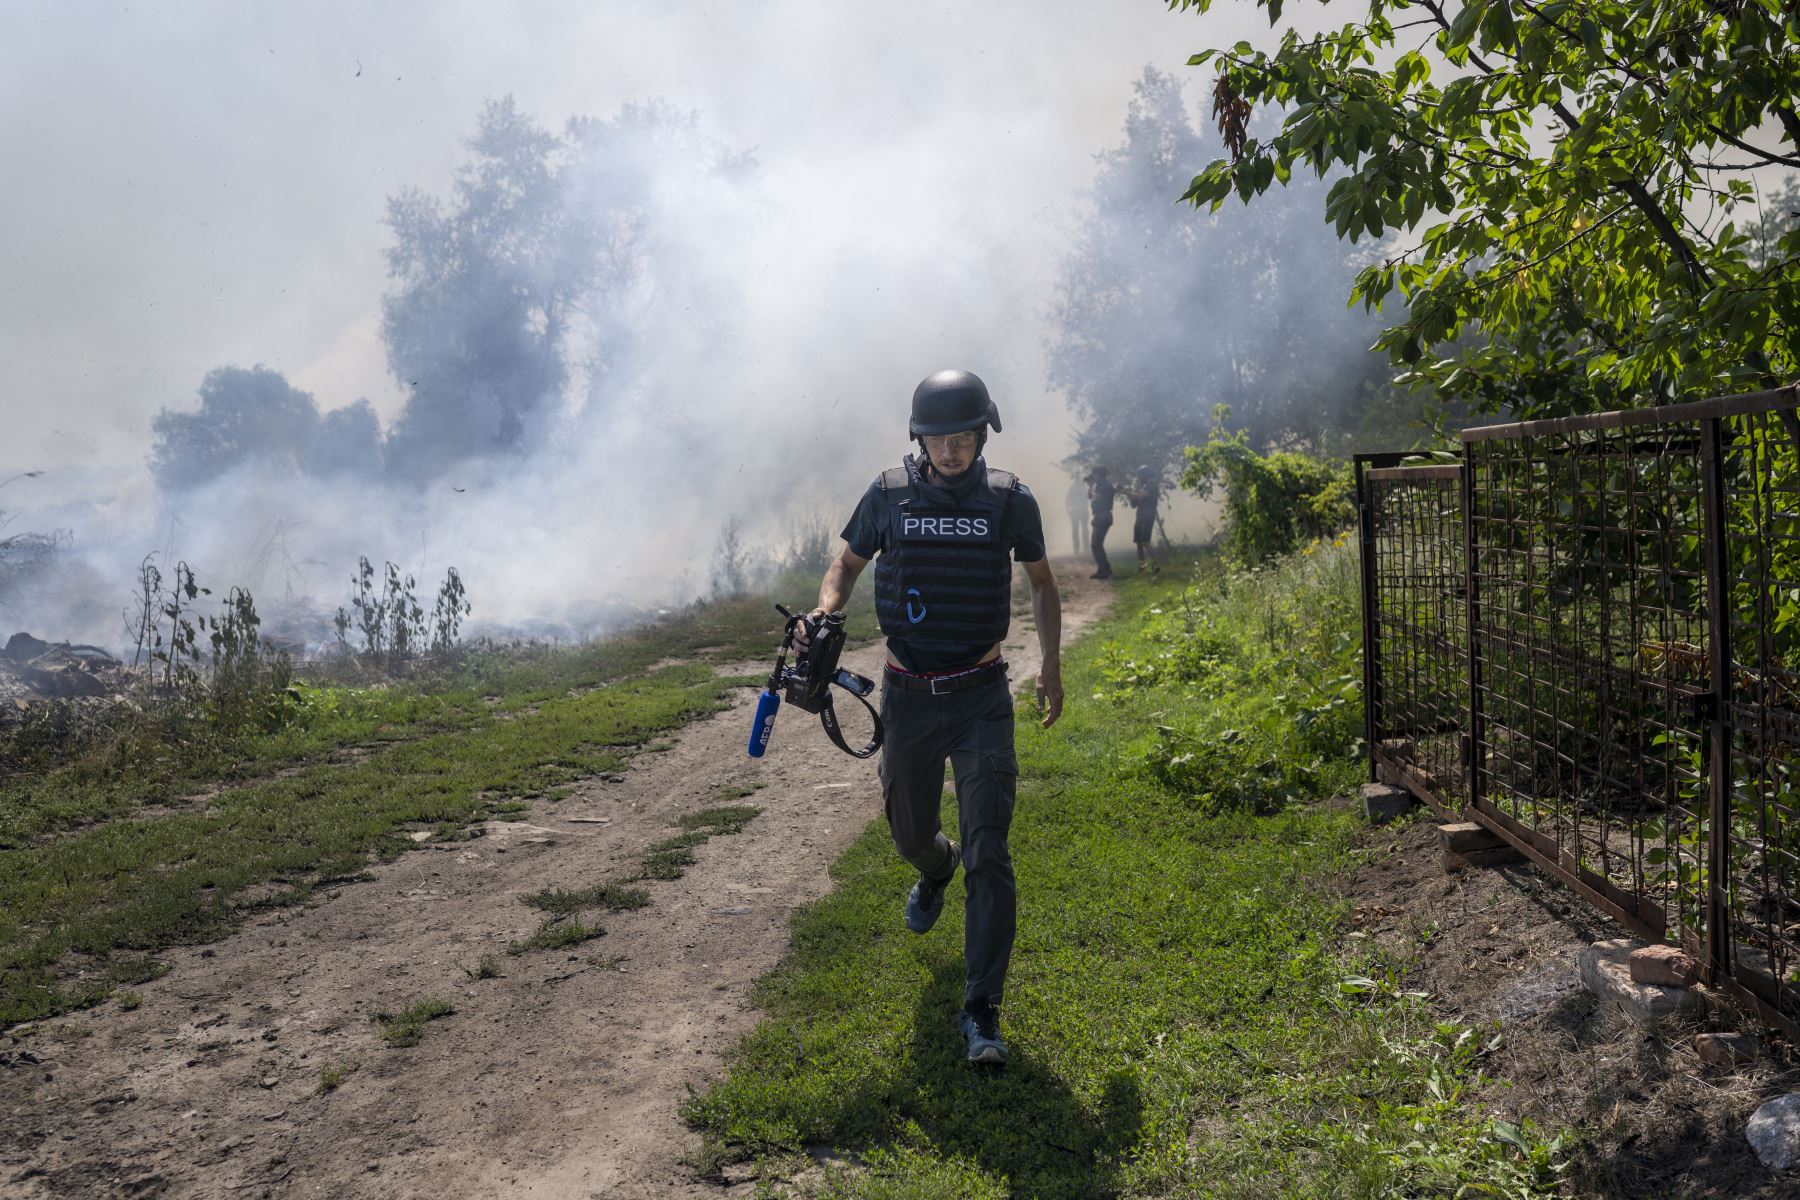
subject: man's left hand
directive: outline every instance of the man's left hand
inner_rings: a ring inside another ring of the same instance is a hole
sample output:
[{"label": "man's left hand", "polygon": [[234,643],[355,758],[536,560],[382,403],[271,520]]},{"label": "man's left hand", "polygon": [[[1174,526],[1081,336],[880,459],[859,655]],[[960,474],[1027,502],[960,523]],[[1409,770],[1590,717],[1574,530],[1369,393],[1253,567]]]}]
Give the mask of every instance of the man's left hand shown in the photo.
[{"label": "man's left hand", "polygon": [[1064,700],[1064,694],[1059,672],[1047,673],[1040,672],[1036,684],[1036,698],[1038,710],[1044,714],[1041,723],[1045,729],[1056,723],[1061,714]]}]

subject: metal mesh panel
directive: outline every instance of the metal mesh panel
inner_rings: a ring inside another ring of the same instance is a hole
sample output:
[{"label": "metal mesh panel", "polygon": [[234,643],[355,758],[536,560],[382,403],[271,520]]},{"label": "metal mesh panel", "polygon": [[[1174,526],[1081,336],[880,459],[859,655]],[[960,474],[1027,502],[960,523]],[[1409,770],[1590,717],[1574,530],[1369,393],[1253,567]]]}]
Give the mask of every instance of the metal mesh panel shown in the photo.
[{"label": "metal mesh panel", "polygon": [[1387,767],[1447,810],[1466,795],[1466,812],[1646,937],[1675,936],[1700,955],[1712,984],[1756,1004],[1764,1017],[1800,1038],[1800,563],[1800,386],[1673,407],[1465,430],[1462,468],[1396,469],[1397,455],[1358,456],[1358,486],[1363,508],[1365,631],[1372,767]]},{"label": "metal mesh panel", "polygon": [[1736,980],[1790,1019],[1800,1019],[1800,799],[1795,776],[1800,770],[1800,462],[1800,421],[1787,408],[1728,418],[1721,422],[1726,646],[1732,666],[1727,694],[1728,766],[1721,774],[1728,783],[1719,805],[1728,831],[1726,867],[1729,966]]},{"label": "metal mesh panel", "polygon": [[1699,426],[1691,423],[1573,429],[1472,440],[1468,445],[1476,650],[1477,804],[1525,830],[1553,867],[1598,893],[1629,923],[1654,936],[1678,927],[1696,945],[1704,928],[1706,876],[1704,757],[1708,729],[1693,698],[1708,691]]},{"label": "metal mesh panel", "polygon": [[1371,469],[1365,477],[1365,493],[1372,520],[1372,595],[1378,670],[1374,723],[1375,753],[1387,770],[1406,776],[1444,811],[1460,810],[1466,796],[1461,747],[1464,722],[1468,709],[1466,607],[1460,467]]}]

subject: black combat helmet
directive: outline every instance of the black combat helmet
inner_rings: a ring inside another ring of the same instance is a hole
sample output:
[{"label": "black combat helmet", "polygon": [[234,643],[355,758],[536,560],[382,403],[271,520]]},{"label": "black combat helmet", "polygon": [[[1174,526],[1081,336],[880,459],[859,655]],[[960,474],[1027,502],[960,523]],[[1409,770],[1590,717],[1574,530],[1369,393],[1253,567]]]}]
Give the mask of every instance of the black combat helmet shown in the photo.
[{"label": "black combat helmet", "polygon": [[910,437],[940,436],[990,426],[996,432],[1002,430],[997,407],[991,399],[986,386],[980,378],[971,372],[959,370],[944,370],[929,376],[918,385],[913,396],[909,432]]}]

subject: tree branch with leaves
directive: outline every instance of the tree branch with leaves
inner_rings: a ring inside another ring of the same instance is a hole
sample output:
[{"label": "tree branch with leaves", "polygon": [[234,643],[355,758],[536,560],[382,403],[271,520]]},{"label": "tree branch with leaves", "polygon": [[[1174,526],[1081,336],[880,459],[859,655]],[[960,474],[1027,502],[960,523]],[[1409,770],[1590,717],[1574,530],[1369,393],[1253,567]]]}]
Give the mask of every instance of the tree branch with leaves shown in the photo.
[{"label": "tree branch with leaves", "polygon": [[[1357,0],[1358,20],[1305,38],[1283,19],[1283,0],[1258,0],[1278,38],[1270,49],[1244,43],[1195,53],[1189,65],[1215,67],[1214,107],[1231,151],[1194,176],[1184,199],[1215,210],[1234,195],[1247,204],[1300,169],[1345,172],[1326,196],[1325,217],[1351,242],[1405,231],[1416,244],[1361,271],[1349,297],[1374,310],[1397,293],[1407,307],[1377,340],[1401,369],[1401,381],[1430,384],[1443,399],[1475,410],[1537,417],[1781,385],[1800,375],[1800,221],[1785,213],[1772,235],[1756,171],[1799,165],[1800,8],[1773,0],[1468,0],[1457,8],[1438,0]],[[1281,114],[1273,135],[1230,140],[1262,106]],[[1211,0],[1172,0],[1171,8],[1205,11]],[[1409,48],[1402,34],[1424,28],[1427,38]]]}]

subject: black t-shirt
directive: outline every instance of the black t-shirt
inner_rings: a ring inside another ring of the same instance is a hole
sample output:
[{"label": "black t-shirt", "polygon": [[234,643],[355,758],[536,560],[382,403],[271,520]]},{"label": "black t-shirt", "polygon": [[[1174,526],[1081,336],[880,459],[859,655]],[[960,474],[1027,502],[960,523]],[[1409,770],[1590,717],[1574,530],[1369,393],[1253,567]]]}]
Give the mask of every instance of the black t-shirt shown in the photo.
[{"label": "black t-shirt", "polygon": [[1103,478],[1095,481],[1092,485],[1091,508],[1092,519],[1099,523],[1110,523],[1113,519],[1113,511],[1115,503],[1116,485]]},{"label": "black t-shirt", "polygon": [[[888,496],[878,476],[863,496],[841,534],[851,551],[860,557],[872,560],[887,548],[891,529]],[[1043,560],[1046,550],[1039,504],[1028,488],[1021,482],[1006,509],[1000,533],[1002,543],[1010,548],[1014,561],[1027,563]],[[956,670],[977,665],[991,644],[967,645],[923,642],[889,637],[888,646],[893,659],[905,670],[921,673]],[[984,469],[979,462],[972,469]]]}]

